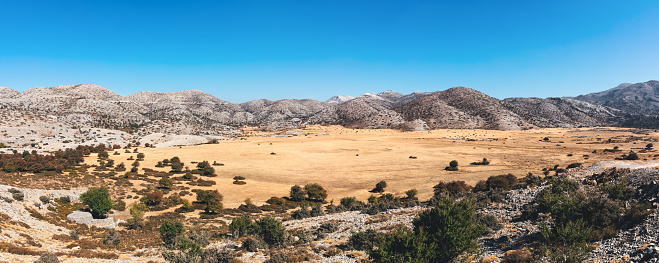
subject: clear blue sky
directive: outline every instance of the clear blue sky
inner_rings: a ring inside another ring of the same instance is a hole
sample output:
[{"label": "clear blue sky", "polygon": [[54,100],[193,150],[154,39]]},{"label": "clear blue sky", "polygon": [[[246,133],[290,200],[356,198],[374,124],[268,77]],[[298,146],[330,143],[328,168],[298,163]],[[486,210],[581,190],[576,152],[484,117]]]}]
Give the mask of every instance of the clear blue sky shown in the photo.
[{"label": "clear blue sky", "polygon": [[308,98],[323,100],[338,94],[355,96],[367,92],[378,92],[390,89],[403,93],[444,90],[454,86],[470,87],[497,98],[569,96],[605,90],[625,81],[635,83],[659,78],[659,0],[610,1],[606,0],[579,1],[270,1],[60,1],[0,0],[0,85],[22,91],[32,87],[89,83],[103,86],[123,95],[145,90],[166,92],[188,89],[203,90],[221,99],[239,103],[254,99]]}]

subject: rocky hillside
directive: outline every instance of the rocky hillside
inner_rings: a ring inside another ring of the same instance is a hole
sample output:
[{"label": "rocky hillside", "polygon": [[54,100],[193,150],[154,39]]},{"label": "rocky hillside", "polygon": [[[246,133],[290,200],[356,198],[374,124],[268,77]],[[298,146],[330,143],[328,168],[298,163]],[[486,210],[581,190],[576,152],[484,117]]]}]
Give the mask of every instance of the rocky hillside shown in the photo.
[{"label": "rocky hillside", "polygon": [[[607,105],[601,106],[578,100],[551,98],[547,99],[527,98],[516,98],[500,100],[469,88],[458,87],[432,93],[416,92],[407,95],[388,90],[380,93],[367,93],[355,98],[348,96],[336,96],[324,102],[307,99],[288,99],[273,101],[262,99],[239,104],[224,101],[202,91],[190,90],[164,93],[145,91],[125,96],[119,95],[106,88],[95,85],[84,84],[32,88],[21,93],[9,88],[0,87],[0,114],[4,116],[32,116],[73,127],[91,127],[120,130],[146,135],[154,132],[201,135],[234,133],[236,128],[245,125],[259,126],[264,129],[272,130],[289,128],[310,124],[338,124],[358,128],[391,128],[413,130],[440,128],[475,128],[508,130],[541,127],[616,126],[620,125],[633,126],[638,123],[653,123],[652,118],[640,120],[638,115],[630,116]],[[644,91],[643,96],[627,96],[642,100],[650,100],[653,89],[659,87],[658,81],[622,86],[610,91],[616,94],[632,89]],[[591,95],[584,96],[603,98],[610,95]],[[641,105],[630,101],[630,105]]]},{"label": "rocky hillside", "polygon": [[616,118],[619,114],[619,111],[614,109],[581,101],[571,99],[553,98],[542,99],[538,98],[508,98],[503,101],[506,108],[523,118],[531,124],[538,127],[565,127],[592,126],[606,126],[616,122]]},{"label": "rocky hillside", "polygon": [[632,84],[624,83],[614,88],[605,91],[578,96],[575,99],[587,102],[606,106],[618,109],[631,114],[659,114],[659,81],[652,80],[647,82]]}]

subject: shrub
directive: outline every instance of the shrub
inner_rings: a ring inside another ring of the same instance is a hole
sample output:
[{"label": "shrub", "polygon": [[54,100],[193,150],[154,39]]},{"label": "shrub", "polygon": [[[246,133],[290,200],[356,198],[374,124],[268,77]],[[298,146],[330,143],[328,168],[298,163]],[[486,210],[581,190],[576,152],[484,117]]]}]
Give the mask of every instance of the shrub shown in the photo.
[{"label": "shrub", "polygon": [[137,228],[141,227],[142,223],[141,221],[147,208],[145,204],[134,203],[130,206],[129,211],[132,217],[127,220],[127,222],[128,226],[133,229],[137,229]]},{"label": "shrub", "polygon": [[458,171],[458,162],[456,160],[452,160],[449,164],[449,166],[445,167],[445,170],[450,171]]},{"label": "shrub", "polygon": [[324,201],[327,196],[327,190],[320,185],[316,183],[312,183],[314,184],[309,184],[305,185],[304,189],[306,192],[309,199],[313,201]]},{"label": "shrub", "polygon": [[529,250],[525,249],[521,250],[511,250],[506,252],[502,258],[502,263],[530,263],[534,262],[534,260],[533,256]]},{"label": "shrub", "polygon": [[164,189],[169,189],[173,186],[173,182],[170,178],[166,177],[163,177],[162,179],[158,181],[159,185],[159,187],[166,188]]},{"label": "shrub", "polygon": [[247,251],[251,252],[255,252],[259,250],[259,249],[263,249],[267,248],[267,244],[264,241],[257,238],[250,237],[250,238],[245,239],[242,243],[242,247]]},{"label": "shrub", "polygon": [[203,206],[206,213],[216,213],[220,212],[223,208],[222,199],[223,201],[223,196],[216,190],[201,190],[197,191],[197,195],[196,200]]},{"label": "shrub", "polygon": [[651,203],[647,203],[643,204],[637,204],[632,206],[625,214],[624,218],[624,222],[632,226],[645,220],[654,210]]},{"label": "shrub", "polygon": [[325,214],[325,213],[322,206],[320,204],[316,204],[318,205],[313,206],[310,212],[310,216],[313,217],[321,216]]},{"label": "shrub", "polygon": [[58,259],[54,254],[48,252],[43,254],[33,263],[59,263],[60,261]]},{"label": "shrub", "polygon": [[204,176],[215,176],[215,170],[210,164],[208,161],[204,161],[197,164],[197,168],[201,171],[201,175]]},{"label": "shrub", "polygon": [[155,192],[150,192],[140,199],[141,202],[149,206],[155,206],[161,204],[164,200],[164,195],[162,191],[153,191]]},{"label": "shrub", "polygon": [[496,217],[492,215],[488,215],[480,213],[476,213],[476,221],[478,225],[483,225],[489,229],[493,231],[495,231],[499,230],[504,227],[503,226],[497,219]]},{"label": "shrub", "polygon": [[370,190],[373,192],[380,193],[384,192],[384,187],[385,189],[387,187],[387,183],[385,181],[382,181],[378,182],[373,190]]},{"label": "shrub", "polygon": [[412,189],[405,192],[405,193],[408,199],[411,199],[416,200],[416,195],[418,194],[418,190],[416,189]]},{"label": "shrub", "polygon": [[103,240],[103,244],[110,245],[119,245],[121,241],[121,239],[119,233],[114,230],[110,230],[104,234]]},{"label": "shrub", "polygon": [[110,197],[107,187],[104,186],[99,188],[91,188],[84,193],[80,196],[80,200],[85,204],[89,206],[92,210],[92,214],[97,218],[104,215],[111,209],[113,205],[113,201]]},{"label": "shrub", "polygon": [[565,168],[568,169],[581,167],[582,163],[572,163],[570,164]]},{"label": "shrub", "polygon": [[299,209],[294,211],[291,215],[292,218],[297,220],[306,218],[311,217],[311,214],[309,210],[308,211],[308,207],[306,204],[302,204]]},{"label": "shrub", "polygon": [[307,194],[305,190],[301,187],[299,185],[295,185],[291,187],[290,194],[290,199],[297,202],[304,200]]},{"label": "shrub", "polygon": [[489,160],[486,159],[486,158],[482,158],[484,159],[480,162],[475,162],[469,163],[472,165],[488,165],[490,164]]},{"label": "shrub", "polygon": [[462,181],[452,181],[447,183],[447,182],[440,181],[438,184],[433,187],[434,189],[434,195],[437,196],[441,195],[442,193],[446,193],[452,196],[461,196],[470,191],[471,190],[471,186],[467,185],[466,182]]},{"label": "shrub", "polygon": [[230,250],[224,248],[210,247],[203,251],[201,255],[201,262],[204,263],[228,263],[233,262],[234,257]]},{"label": "shrub", "polygon": [[630,152],[630,153],[622,159],[627,160],[638,160],[639,158],[637,154],[635,152],[631,151]]},{"label": "shrub", "polygon": [[126,205],[125,201],[118,199],[120,200],[115,200],[112,210],[113,209],[117,211],[125,211],[126,207]]},{"label": "shrub", "polygon": [[39,199],[43,204],[47,204],[50,203],[50,198],[46,196],[40,196]]},{"label": "shrub", "polygon": [[413,232],[403,226],[377,239],[377,249],[366,250],[376,262],[450,262],[462,253],[475,250],[478,246],[476,240],[485,232],[485,227],[476,223],[474,200],[465,198],[457,202],[452,198],[441,194],[436,200],[436,205],[432,209],[421,212],[413,222],[414,228]]},{"label": "shrub", "polygon": [[63,196],[59,198],[59,203],[66,204],[72,203],[71,202],[71,198],[67,196]]},{"label": "shrub", "polygon": [[348,241],[347,244],[348,247],[355,250],[361,250],[368,251],[373,250],[377,246],[379,234],[373,229],[370,229],[365,231],[359,232],[353,232]]},{"label": "shrub", "polygon": [[231,224],[229,226],[230,231],[235,235],[235,237],[243,236],[248,235],[254,232],[254,229],[255,225],[254,224],[250,218],[246,216],[242,216],[232,220]]},{"label": "shrub", "polygon": [[12,193],[12,198],[17,201],[23,201],[24,199],[24,194],[22,192]]},{"label": "shrub", "polygon": [[636,191],[633,187],[629,186],[625,180],[616,184],[603,184],[599,187],[603,192],[607,194],[609,198],[613,199],[622,200],[628,200],[632,198],[636,195]]},{"label": "shrub", "polygon": [[179,235],[183,233],[184,229],[183,225],[180,221],[166,220],[167,221],[163,222],[159,229],[158,229],[161,236],[161,238],[165,244],[172,245],[176,240],[179,236]]},{"label": "shrub", "polygon": [[354,197],[345,197],[340,200],[340,204],[345,207],[348,208],[352,207],[356,202],[356,198]]},{"label": "shrub", "polygon": [[505,175],[490,176],[486,181],[480,181],[474,188],[474,192],[489,191],[493,189],[501,189],[507,191],[511,189],[517,183],[517,179],[513,174],[509,174]]},{"label": "shrub", "polygon": [[284,240],[285,229],[281,221],[279,221],[271,217],[266,217],[256,221],[256,231],[257,235],[263,239],[268,245],[273,246],[281,244]]}]

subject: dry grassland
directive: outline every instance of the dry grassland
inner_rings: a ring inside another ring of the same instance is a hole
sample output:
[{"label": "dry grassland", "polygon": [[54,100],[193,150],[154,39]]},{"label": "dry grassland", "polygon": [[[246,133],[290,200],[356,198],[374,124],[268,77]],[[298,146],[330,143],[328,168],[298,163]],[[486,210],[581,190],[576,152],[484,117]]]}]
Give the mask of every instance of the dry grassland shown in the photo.
[{"label": "dry grassland", "polygon": [[[385,180],[388,184],[387,192],[399,195],[412,188],[418,189],[420,199],[424,200],[432,196],[432,187],[440,181],[463,180],[472,185],[490,176],[511,173],[520,177],[530,172],[541,176],[541,169],[558,164],[563,168],[568,164],[577,162],[588,164],[603,160],[610,160],[659,137],[658,133],[644,134],[635,134],[628,130],[615,128],[607,129],[542,129],[521,131],[467,130],[438,130],[419,132],[404,132],[393,130],[356,130],[333,126],[313,126],[300,130],[308,135],[272,137],[273,133],[260,133],[253,130],[245,130],[250,136],[240,140],[222,141],[217,144],[210,144],[177,148],[139,148],[146,156],[140,167],[153,168],[158,161],[177,156],[191,169],[196,168],[192,161],[215,161],[226,165],[214,167],[218,176],[204,179],[215,180],[218,184],[202,189],[216,189],[223,194],[225,207],[237,207],[248,197],[256,204],[261,204],[273,196],[287,196],[292,185],[316,182],[329,189],[329,199],[337,202],[341,197],[353,196],[364,201],[372,194],[368,192],[378,181]],[[128,168],[133,161],[125,160],[132,155],[119,150],[120,156],[109,155],[117,164],[123,161]],[[459,171],[451,172],[443,170],[452,159],[459,162]],[[246,185],[232,185],[233,176],[246,176]],[[622,152],[615,154],[601,152],[606,148],[619,146]],[[492,163],[486,166],[468,165],[485,158]],[[550,142],[540,141],[549,136]],[[166,172],[167,168],[154,168]],[[96,162],[90,157],[89,163]]]}]

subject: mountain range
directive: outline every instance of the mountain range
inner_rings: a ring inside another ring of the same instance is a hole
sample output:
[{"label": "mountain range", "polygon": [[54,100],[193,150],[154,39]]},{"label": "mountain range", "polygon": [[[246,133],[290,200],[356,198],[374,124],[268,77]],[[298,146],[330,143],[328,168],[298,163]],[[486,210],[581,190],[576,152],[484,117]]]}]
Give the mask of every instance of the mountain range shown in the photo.
[{"label": "mountain range", "polygon": [[127,130],[140,133],[159,132],[186,134],[214,134],[246,125],[258,126],[268,130],[286,129],[309,124],[337,124],[355,128],[390,128],[410,130],[420,130],[442,128],[515,130],[542,127],[616,126],[644,128],[657,128],[659,124],[659,81],[649,81],[642,83],[630,84],[626,83],[605,91],[573,97],[553,98],[509,98],[500,100],[469,88],[457,87],[435,92],[418,92],[403,94],[388,90],[380,93],[367,93],[357,97],[337,95],[324,102],[308,99],[288,99],[273,101],[262,99],[238,104],[222,100],[202,91],[190,90],[164,93],[145,91],[123,96],[101,86],[87,84],[32,88],[22,92],[0,86],[0,114],[18,114],[79,127],[85,126]]}]

